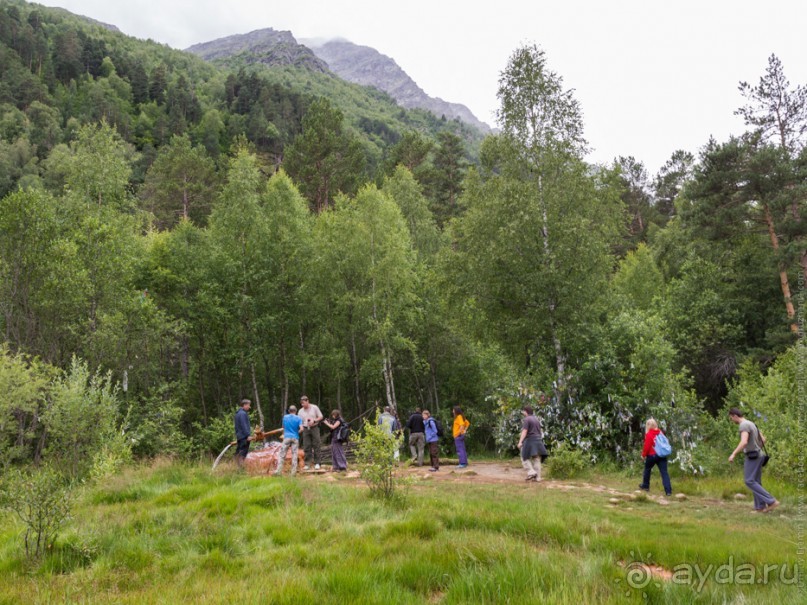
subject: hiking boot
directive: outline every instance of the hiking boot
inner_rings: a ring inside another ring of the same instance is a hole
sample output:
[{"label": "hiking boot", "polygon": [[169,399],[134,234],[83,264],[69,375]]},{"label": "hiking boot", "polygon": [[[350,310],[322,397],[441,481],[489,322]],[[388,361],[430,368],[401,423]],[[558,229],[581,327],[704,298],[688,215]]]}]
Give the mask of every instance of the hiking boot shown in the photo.
[{"label": "hiking boot", "polygon": [[464,469],[468,467],[468,465],[466,464],[460,464],[455,468],[460,469]]},{"label": "hiking boot", "polygon": [[769,505],[768,505],[761,511],[766,513],[771,511],[778,507],[781,503],[777,500],[773,500],[775,501]]},{"label": "hiking boot", "polygon": [[433,467],[428,469],[430,473],[431,472],[437,472],[438,470],[439,469]]},{"label": "hiking boot", "polygon": [[646,491],[649,492],[649,487],[646,487],[640,484],[639,486],[638,486],[640,490]]},{"label": "hiking boot", "polygon": [[308,471],[306,470],[310,470],[310,469],[309,465],[304,465],[303,470]]},{"label": "hiking boot", "polygon": [[316,470],[320,470],[320,464],[315,464],[314,469]]}]

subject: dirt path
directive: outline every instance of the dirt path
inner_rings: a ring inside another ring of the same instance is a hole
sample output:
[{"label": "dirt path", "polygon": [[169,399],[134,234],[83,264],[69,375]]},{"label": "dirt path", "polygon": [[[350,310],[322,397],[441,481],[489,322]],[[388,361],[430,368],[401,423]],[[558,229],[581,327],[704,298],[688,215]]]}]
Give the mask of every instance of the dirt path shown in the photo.
[{"label": "dirt path", "polygon": [[[540,482],[526,482],[526,471],[514,462],[475,462],[466,469],[459,469],[452,465],[442,466],[438,472],[430,472],[427,467],[401,466],[400,471],[416,480],[448,482],[453,483],[516,484],[531,488],[547,489],[571,492],[578,490],[602,494],[607,500],[605,505],[614,506],[629,504],[635,501],[650,501],[662,505],[667,505],[677,500],[685,500],[686,496],[682,495],[669,498],[632,490],[628,490],[575,480],[564,481],[556,480],[544,480]],[[303,473],[304,476],[315,477],[325,481],[348,480],[359,480],[359,473],[352,470],[343,475],[336,475],[329,472]]]}]

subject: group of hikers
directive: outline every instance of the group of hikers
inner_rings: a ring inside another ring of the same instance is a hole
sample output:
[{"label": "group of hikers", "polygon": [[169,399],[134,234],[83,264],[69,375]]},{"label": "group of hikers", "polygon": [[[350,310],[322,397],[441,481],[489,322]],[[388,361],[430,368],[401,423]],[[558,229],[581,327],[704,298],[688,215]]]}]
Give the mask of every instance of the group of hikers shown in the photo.
[{"label": "group of hikers", "polygon": [[[296,475],[298,463],[298,450],[301,440],[304,451],[304,470],[321,470],[321,441],[319,425],[324,424],[331,432],[332,471],[337,472],[347,471],[345,445],[349,437],[350,427],[338,409],[334,409],[327,419],[305,394],[300,400],[300,409],[293,405],[289,407],[282,421],[283,438],[274,475],[281,475],[287,450],[291,448],[291,475]],[[743,412],[733,407],[729,412],[729,419],[739,426],[740,441],[728,459],[731,463],[740,452],[744,453],[744,482],[754,496],[754,512],[769,512],[779,506],[779,502],[761,486],[762,469],[769,459],[765,450],[765,438],[753,422],[744,418]],[[390,407],[385,406],[376,423],[390,436],[399,435],[404,428],[409,432],[408,442],[412,465],[423,466],[425,449],[429,450],[431,472],[440,471],[439,442],[443,434],[441,425],[428,411],[416,407],[403,428]],[[654,466],[658,467],[665,495],[672,496],[672,487],[667,465],[672,448],[655,419],[651,418],[645,422],[645,436],[641,455],[644,460],[643,478],[639,488],[649,492],[651,472]],[[542,463],[548,455],[544,442],[541,422],[529,404],[522,407],[522,426],[518,442],[522,465],[527,472],[526,481],[541,481]],[[250,399],[243,399],[235,417],[235,429],[237,442],[236,459],[241,465],[246,457],[252,437],[248,416],[251,404]],[[469,467],[465,439],[470,424],[459,405],[452,408],[453,421],[452,432],[458,459],[457,470]],[[395,461],[399,460],[400,454],[396,443],[394,450]]]}]

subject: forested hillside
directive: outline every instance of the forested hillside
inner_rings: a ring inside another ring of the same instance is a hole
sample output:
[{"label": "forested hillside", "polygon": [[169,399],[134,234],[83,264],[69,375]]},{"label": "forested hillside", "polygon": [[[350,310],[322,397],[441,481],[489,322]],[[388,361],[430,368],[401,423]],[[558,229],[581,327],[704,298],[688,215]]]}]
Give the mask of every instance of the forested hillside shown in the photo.
[{"label": "forested hillside", "polygon": [[231,439],[233,406],[244,396],[252,397],[258,423],[274,429],[284,409],[306,392],[324,411],[339,407],[349,419],[382,402],[405,412],[418,404],[444,416],[451,405],[463,405],[473,422],[472,447],[510,451],[521,404],[537,405],[551,448],[563,444],[590,460],[634,458],[644,419],[655,414],[669,430],[681,468],[710,473],[728,432],[713,418],[731,403],[765,415],[781,456],[798,455],[796,434],[787,430],[803,355],[799,322],[807,271],[804,214],[807,197],[807,106],[804,87],[790,85],[774,55],[758,84],[742,86],[737,99],[748,133],[726,141],[706,140],[698,156],[679,149],[652,178],[638,158],[619,157],[609,166],[588,165],[581,108],[540,49],[530,46],[515,50],[500,79],[499,134],[485,138],[461,123],[398,107],[383,93],[342,81],[330,73],[287,65],[264,65],[243,53],[212,63],[153,42],[137,40],[66,13],[17,1],[0,2],[0,465],[41,459],[58,450],[66,471],[78,476],[95,457],[217,451]]}]

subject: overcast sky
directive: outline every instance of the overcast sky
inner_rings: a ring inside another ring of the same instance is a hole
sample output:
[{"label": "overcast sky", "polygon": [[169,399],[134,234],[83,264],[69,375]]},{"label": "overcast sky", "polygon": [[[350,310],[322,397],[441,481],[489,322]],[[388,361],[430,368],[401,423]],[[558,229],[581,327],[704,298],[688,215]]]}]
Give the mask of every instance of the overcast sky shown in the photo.
[{"label": "overcast sky", "polygon": [[429,95],[465,104],[482,120],[494,126],[499,75],[516,47],[534,42],[545,50],[550,68],[563,77],[565,86],[574,89],[584,113],[587,139],[593,149],[589,161],[608,162],[619,155],[634,155],[653,175],[676,148],[697,153],[711,135],[721,141],[744,130],[742,121],[732,113],[743,101],[736,87],[741,80],[757,83],[772,52],[779,56],[792,85],[807,84],[807,2],[803,0],[679,0],[671,3],[658,0],[532,0],[460,1],[418,0],[396,3],[379,0],[112,0],[63,0],[42,2],[115,25],[125,34],[154,40],[181,49],[196,43],[268,27],[291,31],[297,39],[343,37],[392,57]]}]

